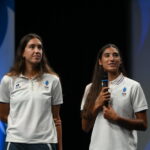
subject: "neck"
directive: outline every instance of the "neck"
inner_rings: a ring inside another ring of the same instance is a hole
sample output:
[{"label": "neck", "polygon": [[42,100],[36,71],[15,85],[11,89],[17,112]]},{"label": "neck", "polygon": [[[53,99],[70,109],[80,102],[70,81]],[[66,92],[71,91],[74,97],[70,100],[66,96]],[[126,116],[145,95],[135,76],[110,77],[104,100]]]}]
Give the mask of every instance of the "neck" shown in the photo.
[{"label": "neck", "polygon": [[110,73],[109,71],[108,76],[109,81],[111,81],[117,78],[120,74],[120,72],[111,73],[113,72]]},{"label": "neck", "polygon": [[37,71],[35,71],[35,67],[30,65],[26,66],[26,68],[24,74],[26,77],[31,78],[37,75]]}]

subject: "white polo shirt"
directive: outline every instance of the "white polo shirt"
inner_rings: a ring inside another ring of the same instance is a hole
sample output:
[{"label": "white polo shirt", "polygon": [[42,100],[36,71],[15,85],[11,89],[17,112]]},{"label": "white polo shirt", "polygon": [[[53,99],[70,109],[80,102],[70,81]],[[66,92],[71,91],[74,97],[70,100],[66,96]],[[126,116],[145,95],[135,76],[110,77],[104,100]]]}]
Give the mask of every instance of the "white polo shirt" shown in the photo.
[{"label": "white polo shirt", "polygon": [[[90,150],[136,150],[137,146],[137,134],[135,130],[131,131],[130,131],[115,124],[111,122],[104,118],[102,112],[99,112],[99,113],[96,118],[92,133],[90,145]],[[133,119],[135,118],[135,113],[144,110],[148,109],[148,106],[142,89],[139,83],[133,80],[126,77],[125,78],[122,74],[119,76],[114,80],[110,82],[109,81],[109,85],[111,96],[112,106],[117,113],[118,114],[123,117]],[[81,111],[83,108],[84,104],[86,100],[87,93],[88,93],[91,86],[91,84],[89,84],[88,86],[87,84],[85,91],[82,101],[81,106]]]},{"label": "white polo shirt", "polygon": [[10,112],[8,118],[8,124],[6,141],[10,142],[27,143],[57,143],[57,134],[55,126],[53,119],[51,107],[53,105],[58,105],[63,103],[62,92],[61,85],[58,77],[54,75],[48,74],[43,74],[42,78],[40,81],[37,78],[29,79],[21,75],[18,77],[12,77],[5,75],[2,79],[0,89],[0,102],[9,103],[10,103]]}]

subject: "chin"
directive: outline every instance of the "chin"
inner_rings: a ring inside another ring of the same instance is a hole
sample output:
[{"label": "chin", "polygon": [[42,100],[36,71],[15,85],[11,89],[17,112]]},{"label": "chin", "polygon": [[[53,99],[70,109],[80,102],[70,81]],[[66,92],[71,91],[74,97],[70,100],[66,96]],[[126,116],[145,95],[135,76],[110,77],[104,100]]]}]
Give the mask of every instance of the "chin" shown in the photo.
[{"label": "chin", "polygon": [[40,63],[42,61],[40,60],[38,61],[34,61],[31,63],[35,64],[35,65]]},{"label": "chin", "polygon": [[40,63],[41,61],[41,59],[37,59],[33,60],[33,63]]},{"label": "chin", "polygon": [[118,69],[114,68],[110,68],[112,69],[108,69],[105,71],[112,73],[118,73]]}]

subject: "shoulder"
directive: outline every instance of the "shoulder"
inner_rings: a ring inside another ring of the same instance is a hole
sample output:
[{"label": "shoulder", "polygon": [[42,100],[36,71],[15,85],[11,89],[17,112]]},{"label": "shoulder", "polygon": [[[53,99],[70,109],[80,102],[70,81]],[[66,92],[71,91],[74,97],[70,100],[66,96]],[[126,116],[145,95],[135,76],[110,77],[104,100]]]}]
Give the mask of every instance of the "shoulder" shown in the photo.
[{"label": "shoulder", "polygon": [[125,77],[125,82],[126,82],[131,85],[135,86],[139,86],[141,84],[139,82],[127,77]]},{"label": "shoulder", "polygon": [[44,74],[43,75],[42,80],[45,81],[47,81],[53,84],[57,84],[55,85],[59,84],[60,80],[60,78],[56,75],[54,74],[46,73]]},{"label": "shoulder", "polygon": [[43,75],[43,79],[58,80],[59,80],[59,77],[57,75],[48,73],[44,73]]},{"label": "shoulder", "polygon": [[1,90],[3,89],[4,90],[10,87],[12,83],[13,79],[11,76],[5,75],[4,75],[1,80],[0,86]]},{"label": "shoulder", "polygon": [[137,89],[141,88],[141,86],[140,82],[137,81],[127,77],[125,77],[125,83],[127,86],[132,88],[133,89]]},{"label": "shoulder", "polygon": [[86,85],[85,90],[87,92],[89,92],[92,85],[92,83],[90,83]]},{"label": "shoulder", "polygon": [[90,89],[92,85],[92,83],[90,83],[86,85],[86,89]]},{"label": "shoulder", "polygon": [[8,75],[4,75],[1,80],[1,82],[3,82],[7,83],[11,81],[12,79],[12,77]]}]

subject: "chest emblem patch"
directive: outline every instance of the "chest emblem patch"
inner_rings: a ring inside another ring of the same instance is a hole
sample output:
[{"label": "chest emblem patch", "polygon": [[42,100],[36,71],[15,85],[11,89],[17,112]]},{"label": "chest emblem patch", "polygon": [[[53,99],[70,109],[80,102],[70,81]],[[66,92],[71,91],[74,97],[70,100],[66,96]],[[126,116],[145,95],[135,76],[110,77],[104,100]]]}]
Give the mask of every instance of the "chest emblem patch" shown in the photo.
[{"label": "chest emblem patch", "polygon": [[44,84],[47,89],[49,86],[49,81],[47,80],[43,82],[45,83]]},{"label": "chest emblem patch", "polygon": [[16,90],[17,89],[21,88],[21,85],[19,83],[15,85]]},{"label": "chest emblem patch", "polygon": [[125,96],[127,91],[127,88],[125,86],[122,90],[122,95]]}]

